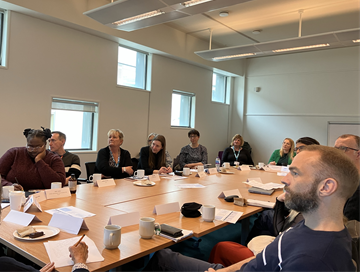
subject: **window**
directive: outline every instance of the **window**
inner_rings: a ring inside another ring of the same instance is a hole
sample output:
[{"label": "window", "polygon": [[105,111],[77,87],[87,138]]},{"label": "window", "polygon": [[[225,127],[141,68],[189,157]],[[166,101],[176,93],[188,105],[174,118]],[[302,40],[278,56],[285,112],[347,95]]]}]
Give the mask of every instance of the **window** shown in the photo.
[{"label": "window", "polygon": [[0,9],[0,66],[5,66],[6,50],[6,28],[6,24],[7,20],[6,11]]},{"label": "window", "polygon": [[195,119],[195,94],[191,93],[188,93],[180,91],[176,91],[174,90],[172,94],[172,98],[171,119],[171,126],[180,127],[185,127],[189,128],[191,127],[195,127],[194,121]]},{"label": "window", "polygon": [[65,149],[70,150],[96,150],[96,138],[92,137],[97,135],[98,108],[98,104],[99,103],[58,98],[52,98],[51,123],[50,127],[52,131],[60,131],[66,134],[66,138]]},{"label": "window", "polygon": [[228,103],[227,84],[227,77],[216,73],[213,73],[212,92],[212,101],[217,102],[224,103]]},{"label": "window", "polygon": [[141,89],[146,89],[146,76],[147,56],[146,54],[129,49],[125,48],[119,46],[118,51],[118,67],[117,84]]}]

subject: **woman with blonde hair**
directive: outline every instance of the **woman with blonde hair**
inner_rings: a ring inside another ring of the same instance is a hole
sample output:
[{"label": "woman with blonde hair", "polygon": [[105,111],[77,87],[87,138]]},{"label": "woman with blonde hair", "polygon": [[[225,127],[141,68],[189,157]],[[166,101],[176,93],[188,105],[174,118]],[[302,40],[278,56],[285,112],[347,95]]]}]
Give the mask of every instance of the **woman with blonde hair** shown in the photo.
[{"label": "woman with blonde hair", "polygon": [[152,140],[151,145],[141,148],[140,152],[140,156],[139,160],[138,169],[144,169],[146,175],[150,175],[154,173],[163,174],[172,172],[172,168],[166,166],[166,141],[164,135],[156,135]]},{"label": "woman with blonde hair", "polygon": [[268,164],[273,165],[286,166],[291,164],[294,156],[296,155],[295,150],[294,141],[290,138],[285,138],[282,144],[282,145],[281,149],[278,149],[273,152],[269,160]]},{"label": "woman with blonde hair", "polygon": [[221,163],[225,162],[229,162],[231,166],[235,166],[234,162],[239,162],[239,166],[244,164],[249,165],[253,165],[253,161],[250,154],[247,150],[243,149],[244,141],[241,135],[237,134],[232,138],[231,146],[225,149],[223,153]]},{"label": "woman with blonde hair", "polygon": [[113,178],[124,178],[132,175],[133,173],[132,163],[130,153],[126,150],[119,147],[123,144],[124,137],[123,132],[118,129],[111,129],[108,133],[108,146],[104,148],[99,150],[97,157],[95,168],[95,173],[100,173],[106,176],[109,176]]}]

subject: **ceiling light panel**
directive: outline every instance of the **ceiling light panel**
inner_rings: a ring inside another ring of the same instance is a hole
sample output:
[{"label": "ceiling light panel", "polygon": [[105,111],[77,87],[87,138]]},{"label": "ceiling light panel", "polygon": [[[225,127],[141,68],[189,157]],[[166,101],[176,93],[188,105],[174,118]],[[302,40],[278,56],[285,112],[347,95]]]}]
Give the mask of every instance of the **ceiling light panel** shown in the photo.
[{"label": "ceiling light panel", "polygon": [[166,5],[158,0],[145,0],[147,1],[139,0],[120,0],[97,8],[83,13],[84,14],[97,21],[105,25],[111,23],[145,13],[161,9],[167,7]]},{"label": "ceiling light panel", "polygon": [[181,9],[181,11],[187,13],[191,15],[208,12],[219,9],[228,7],[234,5],[240,4],[242,3],[252,1],[250,0],[214,0],[212,1],[206,2],[201,4]]},{"label": "ceiling light panel", "polygon": [[128,24],[122,25],[107,24],[107,26],[118,29],[118,30],[129,31],[133,31],[139,29],[145,28],[151,26],[157,25],[166,22],[182,18],[189,16],[186,14],[175,11],[172,12],[162,14],[157,16],[133,22]]}]

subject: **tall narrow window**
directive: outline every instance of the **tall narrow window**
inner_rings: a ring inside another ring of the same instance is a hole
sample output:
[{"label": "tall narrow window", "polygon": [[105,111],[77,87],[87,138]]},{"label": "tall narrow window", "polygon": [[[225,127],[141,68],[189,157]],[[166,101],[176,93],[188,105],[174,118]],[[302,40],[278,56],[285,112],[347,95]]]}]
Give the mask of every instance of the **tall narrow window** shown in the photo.
[{"label": "tall narrow window", "polygon": [[225,103],[226,103],[226,96],[227,96],[226,92],[227,88],[226,83],[226,77],[222,75],[215,73],[213,73],[212,92],[212,101],[216,102]]},{"label": "tall narrow window", "polygon": [[171,126],[180,127],[188,127],[186,128],[194,127],[195,113],[195,95],[192,93],[183,92],[174,90],[172,94],[172,98],[171,119]]},{"label": "tall narrow window", "polygon": [[139,52],[119,46],[118,51],[118,67],[117,84],[141,89],[146,89],[146,71],[147,55],[143,53]]},{"label": "tall narrow window", "polygon": [[5,39],[5,11],[1,9],[0,10],[0,66],[5,66],[5,44],[6,46]]},{"label": "tall narrow window", "polygon": [[97,140],[93,137],[97,135],[98,109],[98,103],[94,102],[82,101],[58,98],[52,98],[51,121],[51,125],[50,127],[52,131],[60,131],[66,134],[67,138],[65,145],[65,149],[70,150],[96,150],[95,144]]}]

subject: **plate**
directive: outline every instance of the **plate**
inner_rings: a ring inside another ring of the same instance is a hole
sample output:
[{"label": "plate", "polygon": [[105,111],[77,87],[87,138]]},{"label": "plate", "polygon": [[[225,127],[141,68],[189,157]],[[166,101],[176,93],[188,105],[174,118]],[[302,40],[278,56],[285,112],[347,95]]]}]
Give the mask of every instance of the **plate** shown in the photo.
[{"label": "plate", "polygon": [[234,172],[227,172],[229,171],[225,172],[220,171],[219,173],[224,174],[234,174]]},{"label": "plate", "polygon": [[139,186],[150,187],[148,186],[153,186],[157,183],[147,180],[141,180],[143,181],[139,181],[133,182],[134,185]]},{"label": "plate", "polygon": [[60,229],[55,227],[48,226],[44,226],[38,225],[40,226],[33,226],[37,232],[39,232],[43,231],[44,233],[44,235],[36,238],[30,238],[29,236],[23,237],[23,238],[18,235],[16,229],[13,233],[13,235],[16,239],[28,241],[35,241],[44,239],[52,237],[56,235],[60,232]]}]

